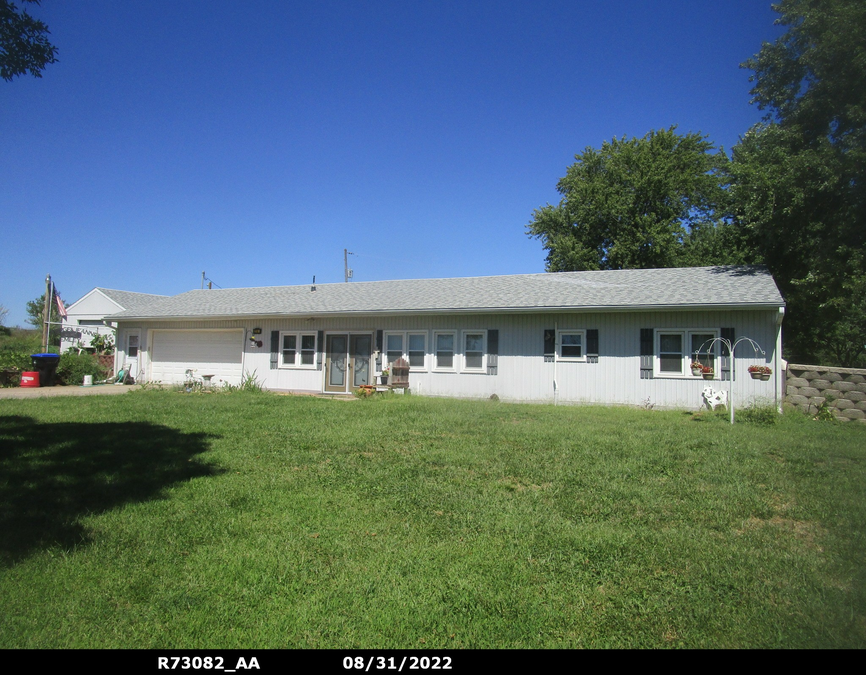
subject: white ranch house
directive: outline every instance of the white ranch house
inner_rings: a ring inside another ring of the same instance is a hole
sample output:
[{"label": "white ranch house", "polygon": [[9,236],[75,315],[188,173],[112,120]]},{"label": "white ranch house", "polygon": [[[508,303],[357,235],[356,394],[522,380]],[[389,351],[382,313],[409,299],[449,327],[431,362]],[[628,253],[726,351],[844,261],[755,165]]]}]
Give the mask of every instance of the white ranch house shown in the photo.
[{"label": "white ranch house", "polygon": [[[349,394],[356,386],[375,383],[381,369],[402,356],[410,365],[410,391],[423,395],[484,398],[495,394],[502,400],[653,405],[660,407],[696,407],[706,381],[688,368],[700,348],[700,360],[715,367],[715,388],[731,378],[730,359],[717,341],[708,355],[704,346],[714,338],[751,337],[766,353],[755,353],[749,343],[741,343],[734,354],[738,399],[782,400],[781,326],[785,304],[770,274],[763,267],[707,267],[695,268],[576,272],[465,278],[342,283],[276,287],[189,291],[110,316],[118,324],[116,367],[129,366],[137,380],[183,383],[188,368],[217,382],[240,383],[243,374],[253,374],[268,390]],[[773,374],[769,381],[751,380],[747,370],[750,365],[770,365]]]}]

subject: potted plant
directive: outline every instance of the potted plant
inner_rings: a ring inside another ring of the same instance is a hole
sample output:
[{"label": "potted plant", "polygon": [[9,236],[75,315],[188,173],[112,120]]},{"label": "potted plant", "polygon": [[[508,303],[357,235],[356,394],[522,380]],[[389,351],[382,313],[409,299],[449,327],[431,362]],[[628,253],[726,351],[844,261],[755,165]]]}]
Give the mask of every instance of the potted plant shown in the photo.
[{"label": "potted plant", "polygon": [[690,366],[691,371],[694,377],[701,376],[703,371],[703,365],[698,361],[693,361]]},{"label": "potted plant", "polygon": [[705,380],[710,380],[714,378],[714,370],[711,366],[705,365],[701,365],[701,371],[702,375]]},{"label": "potted plant", "polygon": [[390,373],[390,368],[386,367],[381,372],[380,379],[382,385],[387,385]]},{"label": "potted plant", "polygon": [[751,379],[767,381],[772,373],[772,369],[767,366],[752,365],[748,369],[749,374],[753,378]]}]

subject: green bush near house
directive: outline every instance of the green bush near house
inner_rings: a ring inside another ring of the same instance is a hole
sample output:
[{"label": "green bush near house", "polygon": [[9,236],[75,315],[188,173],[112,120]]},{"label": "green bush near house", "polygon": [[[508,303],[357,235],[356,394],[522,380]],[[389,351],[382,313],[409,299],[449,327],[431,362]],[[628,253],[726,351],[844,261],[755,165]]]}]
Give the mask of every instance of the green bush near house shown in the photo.
[{"label": "green bush near house", "polygon": [[18,386],[20,382],[20,372],[32,370],[32,361],[30,355],[41,351],[40,341],[41,337],[38,331],[28,330],[17,328],[10,328],[0,335],[0,386]]},{"label": "green bush near house", "polygon": [[24,371],[30,369],[32,361],[29,352],[0,350],[0,371],[9,370]]},{"label": "green bush near house", "polygon": [[91,375],[94,381],[108,377],[108,371],[100,365],[95,355],[85,353],[77,354],[73,352],[67,352],[61,355],[57,370],[57,379],[60,384],[71,385],[82,385],[85,375]]}]

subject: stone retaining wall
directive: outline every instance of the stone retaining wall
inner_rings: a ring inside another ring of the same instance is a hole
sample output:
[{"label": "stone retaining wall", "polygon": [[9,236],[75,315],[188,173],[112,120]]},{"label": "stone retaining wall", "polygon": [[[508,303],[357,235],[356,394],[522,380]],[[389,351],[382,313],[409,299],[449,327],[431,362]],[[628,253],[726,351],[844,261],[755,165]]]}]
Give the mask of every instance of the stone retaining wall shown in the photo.
[{"label": "stone retaining wall", "polygon": [[836,418],[842,421],[857,420],[866,424],[866,369],[845,368],[794,364],[788,364],[785,381],[786,401],[804,412],[815,414],[821,404],[827,401]]}]

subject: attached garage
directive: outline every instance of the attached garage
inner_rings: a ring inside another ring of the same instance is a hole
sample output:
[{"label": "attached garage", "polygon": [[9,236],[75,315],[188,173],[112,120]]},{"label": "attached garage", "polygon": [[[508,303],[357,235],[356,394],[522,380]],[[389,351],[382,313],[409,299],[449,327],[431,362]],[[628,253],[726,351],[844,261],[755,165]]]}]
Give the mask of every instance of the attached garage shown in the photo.
[{"label": "attached garage", "polygon": [[216,384],[222,381],[237,385],[241,382],[243,371],[243,329],[229,330],[154,330],[151,334],[150,380],[166,383],[183,383],[187,369],[194,369],[196,378],[212,374],[212,382]]}]

